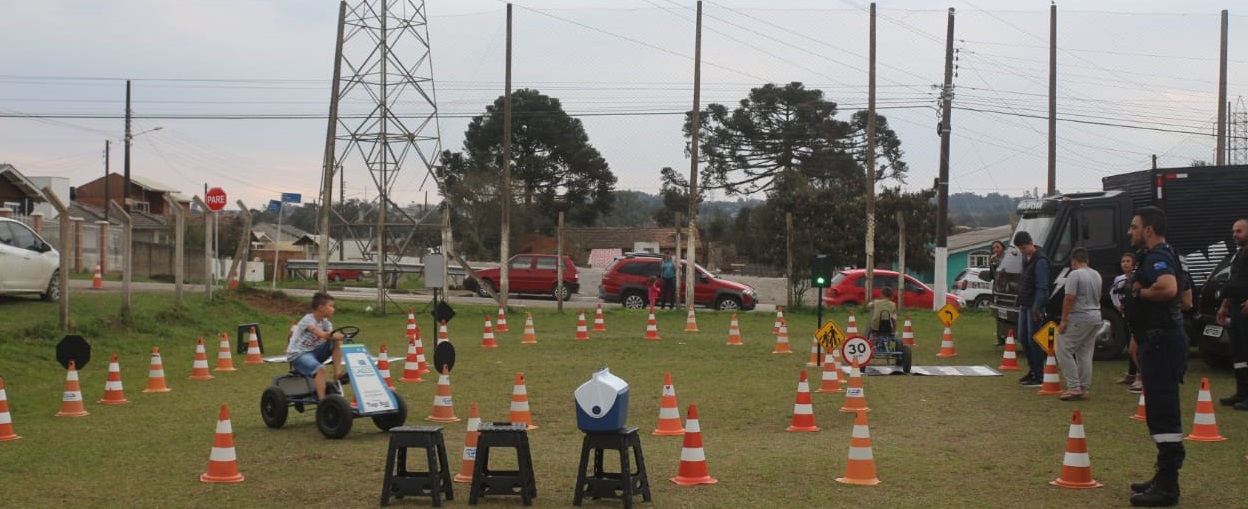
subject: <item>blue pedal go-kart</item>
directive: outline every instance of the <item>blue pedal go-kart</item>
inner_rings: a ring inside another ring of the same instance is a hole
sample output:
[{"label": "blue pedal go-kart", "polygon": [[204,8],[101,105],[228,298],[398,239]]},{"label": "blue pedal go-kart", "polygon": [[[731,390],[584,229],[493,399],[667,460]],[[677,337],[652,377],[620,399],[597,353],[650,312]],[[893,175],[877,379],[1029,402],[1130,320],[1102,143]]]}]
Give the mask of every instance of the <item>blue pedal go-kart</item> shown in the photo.
[{"label": "blue pedal go-kart", "polygon": [[873,358],[890,359],[907,374],[911,372],[912,364],[912,350],[909,346],[902,343],[895,333],[896,328],[895,319],[885,316],[878,330],[868,330],[868,339],[873,347]]},{"label": "blue pedal go-kart", "polygon": [[260,401],[261,418],[268,427],[278,429],[286,423],[290,407],[301,413],[309,407],[316,407],[316,421],[318,429],[327,439],[342,439],[350,432],[355,418],[370,417],[378,428],[384,431],[403,425],[407,416],[407,408],[402,398],[386,387],[384,379],[364,345],[354,343],[353,339],[359,332],[359,327],[345,326],[332,331],[344,335],[342,353],[357,406],[353,407],[345,396],[342,383],[337,380],[327,382],[325,400],[317,400],[314,378],[303,375],[292,368],[288,373],[273,377],[273,384],[263,391]]}]

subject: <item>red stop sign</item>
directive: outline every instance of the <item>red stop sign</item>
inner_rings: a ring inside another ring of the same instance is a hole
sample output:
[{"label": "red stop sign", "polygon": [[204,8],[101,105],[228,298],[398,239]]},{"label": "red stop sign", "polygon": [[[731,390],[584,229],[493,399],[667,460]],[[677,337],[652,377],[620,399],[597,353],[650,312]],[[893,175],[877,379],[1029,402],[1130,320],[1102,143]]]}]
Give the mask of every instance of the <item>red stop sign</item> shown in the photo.
[{"label": "red stop sign", "polygon": [[205,203],[211,211],[220,211],[225,207],[227,200],[227,195],[220,187],[214,187],[207,190],[205,197]]}]

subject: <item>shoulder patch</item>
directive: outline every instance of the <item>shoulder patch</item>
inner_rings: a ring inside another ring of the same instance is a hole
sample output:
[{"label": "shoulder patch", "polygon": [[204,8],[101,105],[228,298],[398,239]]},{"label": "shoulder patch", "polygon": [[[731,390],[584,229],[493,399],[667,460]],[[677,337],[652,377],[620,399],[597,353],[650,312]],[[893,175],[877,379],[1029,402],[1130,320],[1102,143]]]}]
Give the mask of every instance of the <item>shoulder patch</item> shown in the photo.
[{"label": "shoulder patch", "polygon": [[1168,263],[1164,260],[1158,260],[1153,265],[1153,270],[1164,270],[1168,268]]}]

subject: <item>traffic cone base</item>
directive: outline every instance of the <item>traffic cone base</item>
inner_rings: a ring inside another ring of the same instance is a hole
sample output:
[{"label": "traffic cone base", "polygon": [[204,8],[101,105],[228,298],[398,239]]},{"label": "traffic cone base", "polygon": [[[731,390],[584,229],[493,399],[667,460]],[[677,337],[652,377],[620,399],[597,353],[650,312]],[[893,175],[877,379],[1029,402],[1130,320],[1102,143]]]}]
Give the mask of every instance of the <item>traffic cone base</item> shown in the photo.
[{"label": "traffic cone base", "polygon": [[686,422],[681,454],[681,459],[677,476],[670,479],[674,483],[681,486],[689,486],[703,484],[716,484],[718,480],[709,476],[696,405],[690,405],[688,409],[688,417]]},{"label": "traffic cone base", "polygon": [[834,479],[838,482],[855,485],[876,485],[881,482],[877,477],[866,411],[858,411],[851,437],[847,463],[844,476]]},{"label": "traffic cone base", "polygon": [[244,476],[239,473],[233,440],[232,429],[228,407],[223,404],[220,409],[215,435],[207,472],[201,475],[200,480],[206,483],[237,483],[244,481]]},{"label": "traffic cone base", "polygon": [[1080,410],[1075,410],[1072,416],[1061,476],[1049,484],[1073,489],[1086,489],[1102,487],[1103,485],[1092,478],[1091,470],[1082,417]]},{"label": "traffic cone base", "polygon": [[1195,441],[1204,441],[1209,442],[1226,440],[1219,432],[1211,396],[1210,384],[1208,378],[1202,378],[1195,411],[1195,415],[1191,433],[1184,439]]}]

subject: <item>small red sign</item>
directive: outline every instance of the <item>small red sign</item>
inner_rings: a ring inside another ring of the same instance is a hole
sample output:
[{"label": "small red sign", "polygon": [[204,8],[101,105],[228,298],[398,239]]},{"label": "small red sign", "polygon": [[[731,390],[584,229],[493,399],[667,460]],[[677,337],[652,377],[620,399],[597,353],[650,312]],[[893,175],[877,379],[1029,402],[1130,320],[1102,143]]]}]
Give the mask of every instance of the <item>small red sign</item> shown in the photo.
[{"label": "small red sign", "polygon": [[207,190],[205,197],[205,203],[210,210],[215,212],[223,210],[227,201],[227,195],[220,187],[214,187]]}]

